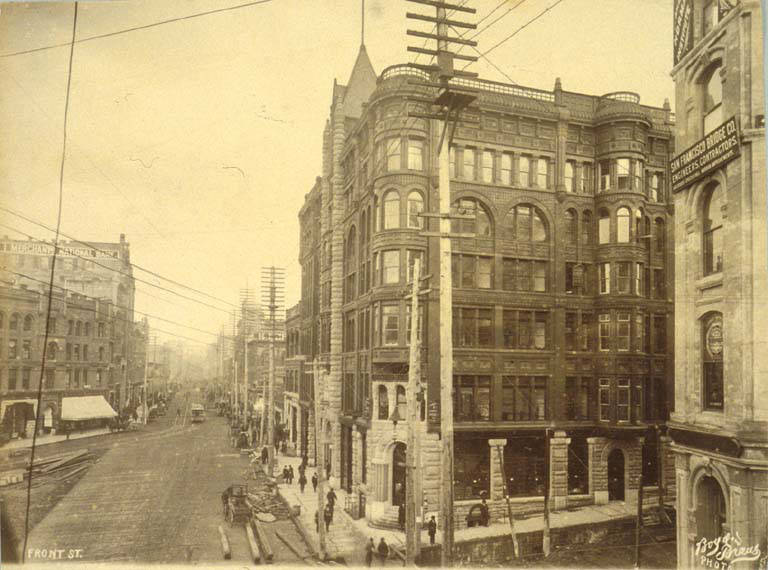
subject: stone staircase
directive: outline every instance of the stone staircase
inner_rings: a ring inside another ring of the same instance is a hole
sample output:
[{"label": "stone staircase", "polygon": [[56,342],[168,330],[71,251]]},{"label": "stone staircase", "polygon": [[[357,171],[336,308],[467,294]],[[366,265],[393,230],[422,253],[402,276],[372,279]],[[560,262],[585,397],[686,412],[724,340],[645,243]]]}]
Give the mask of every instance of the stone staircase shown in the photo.
[{"label": "stone staircase", "polygon": [[398,522],[398,506],[389,506],[384,513],[369,523],[372,527],[376,528],[387,529],[400,530],[400,526]]}]

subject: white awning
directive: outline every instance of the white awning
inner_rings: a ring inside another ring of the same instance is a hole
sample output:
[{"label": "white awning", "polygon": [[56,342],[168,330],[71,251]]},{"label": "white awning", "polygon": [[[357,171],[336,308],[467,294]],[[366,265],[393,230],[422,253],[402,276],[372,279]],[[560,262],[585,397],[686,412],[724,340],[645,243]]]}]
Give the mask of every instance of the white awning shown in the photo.
[{"label": "white awning", "polygon": [[37,399],[17,399],[15,400],[3,400],[0,404],[0,418],[4,418],[5,416],[6,409],[11,406],[18,403],[31,404],[33,407],[33,418],[36,413],[37,407]]},{"label": "white awning", "polygon": [[77,421],[93,419],[112,418],[118,415],[102,395],[97,396],[67,397],[62,398],[62,409],[61,420]]}]

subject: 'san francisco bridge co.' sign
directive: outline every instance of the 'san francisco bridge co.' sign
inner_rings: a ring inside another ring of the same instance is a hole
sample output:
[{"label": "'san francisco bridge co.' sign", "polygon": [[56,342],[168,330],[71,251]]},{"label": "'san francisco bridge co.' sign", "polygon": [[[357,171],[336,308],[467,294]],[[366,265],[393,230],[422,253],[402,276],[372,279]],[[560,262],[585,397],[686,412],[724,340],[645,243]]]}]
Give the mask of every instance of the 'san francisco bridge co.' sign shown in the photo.
[{"label": "'san francisco bridge co.' sign", "polygon": [[675,157],[670,164],[672,187],[673,192],[676,192],[708,174],[719,167],[740,155],[740,140],[737,119],[733,117],[709,133],[702,139]]}]

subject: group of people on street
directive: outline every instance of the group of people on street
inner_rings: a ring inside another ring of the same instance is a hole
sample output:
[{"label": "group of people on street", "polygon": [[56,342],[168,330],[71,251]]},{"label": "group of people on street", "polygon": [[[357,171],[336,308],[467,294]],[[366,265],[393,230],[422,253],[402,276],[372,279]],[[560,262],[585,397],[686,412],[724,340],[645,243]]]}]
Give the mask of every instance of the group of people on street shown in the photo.
[{"label": "group of people on street", "polygon": [[366,562],[366,566],[371,567],[375,556],[379,559],[381,566],[384,566],[390,555],[390,548],[383,537],[381,537],[378,546],[375,545],[373,537],[369,537],[369,541],[366,545],[366,554],[365,558]]},{"label": "group of people on street", "polygon": [[[302,457],[302,461],[298,468],[299,476],[297,480],[298,484],[299,484],[301,493],[303,494],[308,482],[306,471],[308,463],[308,459],[306,455]],[[295,473],[292,465],[286,464],[282,470],[282,478],[286,484],[292,484],[295,478]],[[316,473],[313,473],[311,480],[313,487],[313,489],[316,493],[318,482],[318,478]]]}]

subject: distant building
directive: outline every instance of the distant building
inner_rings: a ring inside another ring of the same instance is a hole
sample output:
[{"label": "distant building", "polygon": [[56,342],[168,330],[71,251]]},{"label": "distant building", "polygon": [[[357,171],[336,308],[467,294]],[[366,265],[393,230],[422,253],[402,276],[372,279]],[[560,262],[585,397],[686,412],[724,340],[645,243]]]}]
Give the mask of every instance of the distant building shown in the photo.
[{"label": "distant building", "polygon": [[674,66],[677,111],[676,144],[679,153],[671,165],[675,216],[675,331],[675,402],[669,425],[676,459],[678,566],[686,569],[707,558],[696,547],[700,540],[738,534],[741,547],[759,546],[764,557],[768,552],[768,347],[766,320],[768,297],[765,166],[764,15],[759,0],[725,1],[681,0],[675,1]]},{"label": "distant building", "polygon": [[309,401],[305,399],[303,406],[300,397],[300,381],[306,357],[301,354],[300,346],[301,332],[301,320],[300,305],[298,304],[286,310],[285,338],[286,342],[285,375],[284,398],[284,421],[286,425],[287,448],[289,452],[299,456],[309,455],[309,416],[308,411]]},{"label": "distant building", "polygon": [[[322,394],[315,382],[316,397],[329,402],[321,422],[333,475],[345,490],[366,493],[367,517],[376,522],[389,521],[404,498],[406,425],[404,419],[412,316],[405,295],[410,293],[413,260],[421,257],[429,289],[421,305],[422,371],[427,393],[416,435],[421,438],[422,491],[429,511],[437,512],[440,481],[439,404],[441,388],[454,392],[456,525],[465,526],[468,509],[486,495],[493,520],[506,516],[505,494],[515,498],[515,508],[527,512],[542,511],[546,478],[551,479],[551,506],[557,510],[573,505],[635,500],[642,481],[650,494],[674,495],[673,465],[664,432],[668,399],[673,395],[673,249],[668,164],[674,148],[670,108],[641,105],[637,94],[625,92],[594,96],[565,91],[558,80],[551,91],[481,80],[455,80],[478,91],[478,100],[458,124],[451,149],[451,195],[454,211],[472,218],[454,223],[454,231],[473,235],[453,240],[453,310],[454,378],[439,378],[439,263],[437,242],[422,232],[438,228],[419,214],[437,211],[437,147],[440,135],[438,122],[407,117],[407,111],[425,111],[409,97],[427,94],[416,82],[430,77],[404,64],[387,68],[377,78],[363,45],[346,86],[334,82],[329,118],[323,135],[323,171],[300,209],[302,288],[299,348],[305,359],[299,382],[299,396],[315,359],[328,374]],[[502,474],[496,445],[500,444],[506,471]],[[550,462],[545,456],[547,434],[551,435]]]}]

